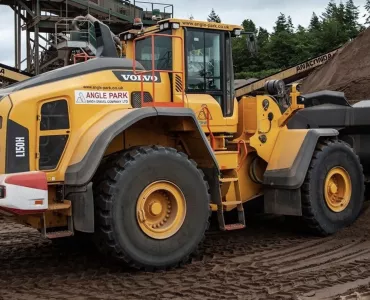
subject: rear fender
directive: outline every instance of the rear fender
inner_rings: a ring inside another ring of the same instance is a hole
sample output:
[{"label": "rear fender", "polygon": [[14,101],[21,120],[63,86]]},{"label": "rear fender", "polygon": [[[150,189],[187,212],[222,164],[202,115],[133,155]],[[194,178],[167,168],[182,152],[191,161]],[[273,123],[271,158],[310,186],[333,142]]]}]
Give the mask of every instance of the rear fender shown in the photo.
[{"label": "rear fender", "polygon": [[[115,111],[106,115],[103,119],[110,120],[107,127],[101,129],[96,125],[87,130],[84,135],[86,137],[97,136],[91,140],[91,145],[87,147],[83,145],[84,138],[82,136],[80,144],[76,148],[74,156],[82,157],[78,162],[68,166],[65,176],[65,185],[80,186],[88,184],[92,179],[108,147],[114,138],[134,124],[146,118],[185,118],[192,123],[194,130],[189,134],[184,135],[185,139],[192,141],[196,140],[201,158],[210,162],[209,167],[218,169],[217,161],[207,139],[198,122],[194,113],[191,109],[183,108],[140,108],[142,109],[122,110],[121,116],[119,111]],[[177,132],[182,131],[181,127],[172,129]],[[105,124],[104,120],[99,120],[98,124]],[[76,161],[73,155],[71,161]],[[81,156],[81,151],[86,152]],[[111,121],[113,117],[115,120]]]}]

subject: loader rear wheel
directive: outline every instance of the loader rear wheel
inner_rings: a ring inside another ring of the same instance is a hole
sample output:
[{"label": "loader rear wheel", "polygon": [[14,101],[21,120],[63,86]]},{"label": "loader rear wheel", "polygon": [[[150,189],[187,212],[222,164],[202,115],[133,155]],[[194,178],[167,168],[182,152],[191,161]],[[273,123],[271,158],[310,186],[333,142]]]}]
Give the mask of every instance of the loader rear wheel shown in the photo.
[{"label": "loader rear wheel", "polygon": [[313,157],[304,183],[302,187],[302,208],[304,221],[313,232],[322,235],[330,235],[351,224],[356,220],[362,208],[364,199],[364,178],[362,166],[357,156],[349,145],[341,141],[326,141],[318,145]]},{"label": "loader rear wheel", "polygon": [[119,259],[136,268],[150,271],[171,268],[187,262],[202,240],[208,227],[210,214],[208,185],[204,178],[203,172],[198,169],[194,161],[188,159],[186,155],[171,148],[155,146],[151,147],[140,147],[120,155],[104,170],[105,176],[95,187],[94,196],[96,208],[96,237],[98,248],[108,255]]}]

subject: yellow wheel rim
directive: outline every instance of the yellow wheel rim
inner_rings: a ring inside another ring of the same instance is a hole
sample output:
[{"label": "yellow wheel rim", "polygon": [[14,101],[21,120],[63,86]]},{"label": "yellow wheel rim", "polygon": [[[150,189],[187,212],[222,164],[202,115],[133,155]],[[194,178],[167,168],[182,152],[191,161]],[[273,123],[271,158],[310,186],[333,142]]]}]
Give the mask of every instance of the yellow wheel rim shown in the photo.
[{"label": "yellow wheel rim", "polygon": [[181,227],[184,221],[186,214],[186,202],[183,194],[177,185],[167,181],[157,181],[146,187],[142,193],[141,193],[137,202],[137,221],[142,231],[150,237],[156,239],[165,239],[174,235]]},{"label": "yellow wheel rim", "polygon": [[341,212],[346,209],[350,201],[352,192],[352,188],[351,179],[347,171],[340,167],[336,167],[331,169],[326,177],[324,190],[325,200],[327,205],[332,211],[337,213]]}]

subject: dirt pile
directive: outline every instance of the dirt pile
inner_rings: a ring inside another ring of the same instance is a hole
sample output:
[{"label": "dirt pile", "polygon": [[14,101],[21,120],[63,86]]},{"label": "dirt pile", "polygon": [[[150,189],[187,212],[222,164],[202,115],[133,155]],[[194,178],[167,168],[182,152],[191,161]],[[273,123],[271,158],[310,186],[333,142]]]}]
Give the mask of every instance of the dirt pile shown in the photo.
[{"label": "dirt pile", "polygon": [[368,29],[363,32],[355,39],[347,44],[337,53],[333,59],[314,71],[303,81],[302,88],[302,93],[309,93],[324,90],[332,90],[344,92],[348,100],[357,101],[359,100],[370,99],[370,29]]}]

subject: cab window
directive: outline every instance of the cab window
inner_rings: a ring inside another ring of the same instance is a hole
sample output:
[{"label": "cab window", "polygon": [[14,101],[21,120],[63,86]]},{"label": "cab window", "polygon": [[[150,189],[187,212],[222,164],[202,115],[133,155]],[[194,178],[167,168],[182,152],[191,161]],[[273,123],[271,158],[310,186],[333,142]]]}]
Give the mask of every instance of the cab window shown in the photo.
[{"label": "cab window", "polygon": [[[172,70],[172,37],[154,36],[154,61],[156,70]],[[136,45],[135,56],[136,60],[141,63],[146,70],[152,70],[152,37],[150,36],[144,39],[136,41]],[[172,34],[171,30],[161,32],[161,34],[168,35]]]}]

